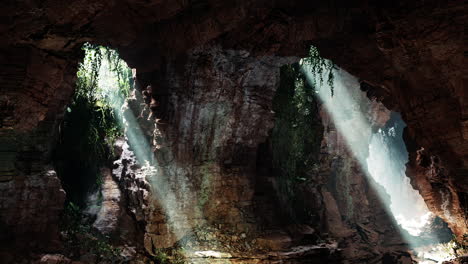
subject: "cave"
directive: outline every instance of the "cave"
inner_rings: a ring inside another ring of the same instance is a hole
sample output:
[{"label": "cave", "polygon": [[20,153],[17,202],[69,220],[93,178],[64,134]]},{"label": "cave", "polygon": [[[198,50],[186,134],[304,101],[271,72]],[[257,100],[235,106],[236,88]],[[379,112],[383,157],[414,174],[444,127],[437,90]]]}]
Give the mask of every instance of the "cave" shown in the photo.
[{"label": "cave", "polygon": [[455,264],[468,262],[468,91],[465,87],[467,72],[464,66],[466,5],[460,1],[285,1],[133,0],[101,1],[78,0],[70,2],[32,1],[6,1],[1,8],[0,83],[0,263],[237,263],[242,264],[275,263],[436,263]]}]

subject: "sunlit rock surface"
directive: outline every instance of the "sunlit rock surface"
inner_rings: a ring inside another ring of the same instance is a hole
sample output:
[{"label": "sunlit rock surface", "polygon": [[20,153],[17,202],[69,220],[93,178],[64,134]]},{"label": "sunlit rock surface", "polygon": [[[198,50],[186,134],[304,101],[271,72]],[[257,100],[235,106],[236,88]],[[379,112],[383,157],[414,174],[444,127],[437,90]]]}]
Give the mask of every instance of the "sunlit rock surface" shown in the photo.
[{"label": "sunlit rock surface", "polygon": [[104,234],[108,234],[115,230],[117,227],[119,215],[121,214],[121,209],[119,204],[121,200],[121,192],[117,184],[112,177],[110,170],[104,167],[101,171],[102,183],[99,197],[102,200],[99,206],[99,209],[96,213],[96,219],[92,225]]},{"label": "sunlit rock surface", "polygon": [[[324,127],[324,136],[321,149],[321,173],[326,183],[322,190],[326,207],[326,219],[332,219],[328,227],[332,234],[342,239],[346,245],[344,254],[355,261],[365,263],[377,258],[387,255],[391,255],[398,251],[404,251],[406,242],[396,227],[393,216],[387,206],[390,204],[390,199],[384,187],[378,184],[370,177],[366,164],[362,160],[370,155],[368,147],[371,142],[373,131],[385,125],[390,117],[390,112],[377,102],[371,101],[358,89],[354,89],[358,84],[353,77],[343,72],[336,71],[334,80],[335,94],[332,98],[327,86],[317,90],[324,102],[321,107],[320,113]],[[398,255],[393,257],[404,263],[404,258],[410,260],[410,255]],[[329,108],[331,104],[337,104],[336,107]],[[362,126],[364,122],[368,126]],[[340,122],[338,126],[335,122]]]},{"label": "sunlit rock surface", "polygon": [[464,187],[464,181],[453,181],[449,177],[459,177],[466,178],[465,170],[455,171],[452,175],[446,166],[439,156],[431,155],[426,149],[422,148],[410,154],[410,159],[408,171],[409,175],[412,175],[413,181],[413,185],[420,190],[421,195],[425,198],[427,204],[430,210],[446,221],[457,236],[461,237],[468,232],[466,222],[466,193],[457,190]]},{"label": "sunlit rock surface", "polygon": [[[255,109],[260,105],[264,114],[273,115],[271,101],[279,81],[279,71],[270,70],[271,75],[260,75],[264,79],[253,79],[257,89],[264,89],[263,97],[245,92],[250,88],[247,76],[260,76],[254,72],[263,68],[256,66],[258,61],[250,58],[248,53],[242,52],[224,51],[215,47],[196,49],[184,69],[198,69],[190,72],[168,70],[174,78],[169,81],[162,77],[153,84],[153,92],[163,107],[151,114],[138,89],[128,103],[127,118],[132,112],[136,117],[136,123],[127,123],[127,130],[144,128],[139,141],[148,140],[156,158],[153,166],[151,162],[141,164],[126,142],[114,173],[122,181],[127,182],[124,189],[130,197],[129,209],[145,227],[144,239],[145,249],[151,254],[157,254],[157,249],[174,247],[176,244],[183,247],[189,259],[208,258],[215,256],[235,262],[237,258],[257,259],[265,261],[273,256],[284,258],[293,258],[315,255],[314,249],[321,249],[318,259],[333,261],[339,256],[354,263],[359,263],[382,259],[384,255],[402,262],[410,259],[402,239],[373,188],[361,165],[352,153],[323,108],[321,112],[323,130],[319,169],[312,174],[314,188],[304,189],[305,198],[318,200],[311,203],[318,206],[306,208],[317,212],[316,227],[321,229],[317,235],[310,226],[299,227],[287,226],[276,218],[273,182],[272,193],[260,201],[254,192],[257,184],[266,184],[256,175],[258,155],[268,154],[259,152],[256,147],[269,136],[268,130],[273,127],[274,119],[252,119],[249,112],[241,109]],[[358,88],[358,84],[350,77],[349,81],[345,83],[353,94],[371,125],[363,132],[367,141],[362,143],[365,157],[372,135],[372,128],[382,127],[389,120],[389,111],[379,106],[377,102],[368,100]],[[320,246],[314,245],[314,236],[320,236],[332,241],[339,241],[341,246],[332,251],[326,244]],[[220,87],[219,81],[231,86],[230,92],[219,93],[214,87]],[[201,86],[192,92],[184,86],[178,86],[182,82],[189,82]],[[295,255],[297,243],[302,243],[306,254]],[[354,112],[352,105],[349,112],[351,124],[354,115],[360,115],[361,111]],[[266,127],[264,134],[257,132],[261,124]],[[145,86],[144,76],[139,80],[140,88]],[[178,115],[174,109],[191,112]],[[235,151],[243,156],[231,155],[228,151]],[[255,121],[252,131],[250,121]],[[312,241],[303,240],[307,235]],[[247,126],[241,130],[231,129]],[[215,109],[230,109],[221,112]],[[234,149],[229,143],[237,145]]]},{"label": "sunlit rock surface", "polygon": [[[274,206],[271,201],[258,204],[254,198],[256,155],[258,144],[266,138],[273,124],[273,113],[271,109],[271,101],[279,81],[279,66],[298,60],[293,58],[276,58],[272,57],[254,58],[247,52],[226,51],[216,47],[209,46],[196,49],[189,55],[189,59],[182,70],[168,66],[167,75],[152,84],[154,94],[162,106],[155,114],[154,120],[138,89],[129,101],[126,117],[131,120],[131,112],[136,118],[136,123],[127,123],[127,131],[145,127],[139,141],[149,140],[156,161],[142,164],[138,162],[137,146],[131,148],[124,142],[122,155],[113,172],[122,183],[129,198],[129,208],[136,220],[145,226],[144,245],[148,253],[156,255],[158,249],[182,246],[188,259],[208,258],[213,257],[208,252],[228,252],[217,255],[234,263],[243,263],[240,259],[246,259],[247,263],[266,263],[271,259],[290,259],[292,264],[296,258],[301,264],[307,258],[333,261],[334,252],[327,246],[305,246],[299,250],[292,247],[294,242],[285,229],[266,230],[261,220],[263,216],[256,213],[255,207]],[[145,87],[144,76],[138,80],[141,87]],[[205,263],[201,259],[193,263]],[[187,87],[186,83],[193,84]]]}]

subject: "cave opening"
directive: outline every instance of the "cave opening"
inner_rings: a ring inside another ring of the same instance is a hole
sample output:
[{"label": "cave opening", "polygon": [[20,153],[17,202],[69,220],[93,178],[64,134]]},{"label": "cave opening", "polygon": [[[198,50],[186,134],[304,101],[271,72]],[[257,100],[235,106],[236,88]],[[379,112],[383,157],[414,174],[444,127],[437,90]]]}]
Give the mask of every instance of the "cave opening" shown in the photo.
[{"label": "cave opening", "polygon": [[90,263],[102,261],[115,262],[121,260],[122,249],[115,246],[125,239],[129,239],[128,245],[135,246],[137,227],[128,225],[125,231],[126,237],[118,237],[113,231],[118,223],[116,217],[121,214],[120,221],[129,222],[130,218],[126,213],[119,210],[120,205],[123,201],[117,183],[113,178],[112,173],[113,163],[120,154],[115,145],[125,137],[125,125],[122,108],[130,95],[133,79],[131,70],[115,50],[102,46],[86,43],[82,47],[83,57],[76,74],[75,91],[58,128],[58,137],[52,158],[54,167],[66,193],[65,206],[61,216],[60,225],[67,256],[76,256],[88,251],[83,260]]},{"label": "cave opening", "polygon": [[89,206],[89,199],[99,193],[105,173],[101,169],[110,166],[115,155],[112,146],[118,138],[123,136],[123,130],[122,115],[120,110],[129,94],[132,80],[131,71],[124,61],[120,59],[116,51],[105,47],[87,43],[82,46],[84,57],[78,68],[75,93],[66,109],[63,120],[59,127],[59,138],[53,156],[54,166],[67,194],[67,201],[82,208]]},{"label": "cave opening", "polygon": [[[403,137],[405,125],[399,113],[391,111],[374,99],[369,99],[364,93],[360,91],[357,79],[341,69],[328,66],[326,62],[321,64],[322,70],[317,72],[316,65],[311,65],[310,60],[301,62],[302,69],[310,85],[315,87],[315,91],[331,121],[333,129],[337,129],[338,141],[342,139],[347,148],[360,164],[361,169],[366,176],[370,186],[378,195],[380,202],[399,231],[402,237],[419,258],[420,263],[440,263],[457,257],[452,231],[442,219],[434,215],[428,208],[420,193],[414,189],[410,182],[410,178],[406,175],[406,165],[408,161],[408,154]],[[327,77],[332,80],[328,82],[322,81]],[[327,148],[340,146],[329,144]],[[348,186],[343,190],[347,191],[353,187]]]},{"label": "cave opening", "polygon": [[385,190],[390,197],[390,208],[398,223],[413,236],[418,236],[429,223],[433,216],[422,198],[416,190],[414,190],[405,174],[405,165],[408,160],[408,154],[403,139],[403,130],[405,125],[399,114],[392,112],[388,121],[372,135],[371,141],[369,145],[369,155],[367,159],[367,164],[369,172],[373,179],[379,184],[384,186]]},{"label": "cave opening", "polygon": [[[122,253],[135,248],[141,250],[145,225],[144,221],[139,219],[138,212],[130,211],[127,207],[135,206],[141,210],[145,210],[144,205],[129,200],[126,193],[140,188],[153,195],[151,206],[165,219],[165,223],[156,224],[166,230],[164,235],[169,235],[178,243],[174,247],[152,246],[148,250],[152,253],[140,252],[148,258],[159,263],[183,263],[184,258],[191,257],[224,258],[231,257],[229,253],[217,251],[224,246],[215,239],[210,239],[209,244],[202,247],[204,231],[195,225],[208,225],[203,208],[210,198],[210,190],[212,185],[209,165],[202,168],[204,175],[199,183],[201,192],[195,192],[186,175],[180,174],[181,168],[166,165],[168,154],[161,150],[161,142],[151,141],[161,133],[156,125],[161,123],[155,108],[157,91],[150,86],[139,87],[131,70],[114,49],[87,43],[83,45],[84,57],[78,68],[75,94],[66,109],[63,121],[59,128],[59,139],[56,146],[53,158],[55,168],[67,195],[61,226],[66,238],[68,255],[79,255],[81,250],[90,251],[93,261],[122,261]],[[186,209],[186,203],[195,200],[197,207]],[[198,216],[195,222],[188,219],[189,214]],[[125,230],[117,230],[118,226],[124,225]],[[140,193],[136,193],[137,199],[143,199]]]}]

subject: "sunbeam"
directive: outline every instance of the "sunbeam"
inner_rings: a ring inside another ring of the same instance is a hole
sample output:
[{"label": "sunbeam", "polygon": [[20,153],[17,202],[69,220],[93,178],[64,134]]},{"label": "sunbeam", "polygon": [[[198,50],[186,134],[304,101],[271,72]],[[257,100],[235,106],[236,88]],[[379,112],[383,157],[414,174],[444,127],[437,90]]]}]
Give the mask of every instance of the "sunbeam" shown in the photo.
[{"label": "sunbeam", "polygon": [[[185,174],[180,171],[175,162],[168,165],[160,165],[154,155],[164,147],[162,142],[155,140],[150,144],[151,137],[161,138],[162,136],[155,120],[144,115],[150,116],[149,109],[144,105],[142,96],[136,89],[132,90],[130,95],[127,99],[118,87],[120,81],[108,60],[102,59],[99,71],[99,81],[98,86],[102,96],[113,109],[118,120],[123,128],[127,141],[137,160],[140,165],[143,176],[150,185],[153,195],[151,199],[163,208],[169,230],[175,237],[177,241],[190,239],[194,237],[193,231],[196,224],[203,226],[206,225],[201,209],[197,212],[200,217],[197,223],[192,223],[184,213],[187,206],[195,199],[200,199],[198,194],[193,192],[190,187],[190,183]],[[198,248],[196,241],[189,241],[193,248],[183,248],[183,258],[206,258],[223,259],[224,263],[231,263],[228,258],[232,256],[228,253]],[[141,128],[141,121],[150,126],[154,134],[149,135],[142,132],[149,130]],[[220,246],[219,242],[214,241],[215,248]],[[121,60],[117,63],[123,63],[126,68],[126,63]]]},{"label": "sunbeam", "polygon": [[[367,159],[367,164],[369,172],[375,181],[384,187],[391,198],[390,208],[398,223],[413,236],[418,236],[427,228],[433,218],[433,214],[429,210],[426,204],[419,193],[413,189],[408,178],[405,174],[406,169],[405,165],[408,159],[408,155],[402,141],[402,136],[404,124],[398,116],[388,122],[393,121],[390,127],[380,128],[377,133],[373,134],[371,140],[369,147],[369,155]],[[397,146],[403,146],[400,150]]]},{"label": "sunbeam", "polygon": [[[416,236],[421,235],[423,231],[427,232],[433,216],[419,193],[414,190],[405,174],[406,164],[408,157],[402,138],[402,132],[404,124],[395,113],[396,118],[387,123],[387,127],[381,128],[374,134],[372,126],[367,117],[367,113],[363,112],[360,104],[362,100],[369,100],[363,95],[356,99],[356,93],[350,93],[348,89],[359,89],[359,84],[356,78],[341,69],[332,69],[334,78],[332,88],[324,79],[328,78],[328,69],[323,69],[321,74],[315,74],[310,64],[302,63],[302,70],[312,87],[315,87],[317,94],[340,134],[344,138],[349,149],[360,164],[362,169],[370,180],[371,184],[381,184],[385,193],[378,193],[382,188],[374,188],[379,195],[382,202],[387,195],[390,197],[390,204],[386,204],[387,210],[394,218],[400,229],[401,235],[412,248],[419,246],[416,242]],[[436,261],[440,263],[454,257],[449,254],[433,253],[425,255],[433,257],[437,255]],[[420,252],[427,250],[419,247],[419,257],[426,258]],[[436,240],[432,244],[440,243]]]}]

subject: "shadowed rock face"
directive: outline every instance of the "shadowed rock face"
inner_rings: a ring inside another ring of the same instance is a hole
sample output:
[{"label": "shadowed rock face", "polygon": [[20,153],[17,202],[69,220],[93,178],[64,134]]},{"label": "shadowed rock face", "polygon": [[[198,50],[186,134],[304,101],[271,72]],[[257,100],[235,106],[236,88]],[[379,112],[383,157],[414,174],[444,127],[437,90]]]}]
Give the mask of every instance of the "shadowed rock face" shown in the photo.
[{"label": "shadowed rock face", "polygon": [[[279,66],[306,55],[310,44],[316,45],[323,55],[362,80],[361,87],[369,97],[375,97],[390,109],[399,111],[407,125],[406,140],[410,157],[408,173],[414,187],[419,189],[431,210],[447,222],[458,237],[466,233],[468,156],[468,93],[464,86],[467,71],[463,64],[463,23],[466,19],[466,6],[458,1],[367,2],[339,3],[296,1],[151,1],[130,0],[94,2],[84,0],[66,4],[61,1],[7,1],[2,6],[0,31],[2,38],[0,57],[0,190],[0,225],[5,225],[18,238],[31,234],[48,234],[55,239],[56,231],[41,227],[57,225],[57,216],[63,204],[63,193],[55,175],[48,166],[58,125],[73,92],[76,68],[81,56],[80,47],[86,41],[115,47],[136,72],[141,88],[151,84],[156,91],[153,96],[161,103],[155,114],[169,124],[160,128],[171,146],[168,155],[174,155],[178,166],[214,161],[212,171],[219,177],[236,175],[233,194],[222,199],[236,201],[239,189],[249,189],[249,160],[255,159],[256,147],[265,139],[273,121],[271,106]],[[219,169],[226,164],[243,164],[243,170],[228,173]],[[196,167],[189,175],[198,175],[202,167]],[[36,192],[40,199],[32,197]]]}]

